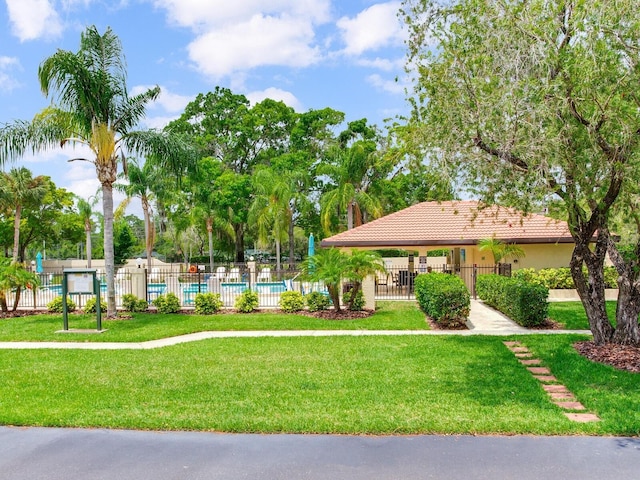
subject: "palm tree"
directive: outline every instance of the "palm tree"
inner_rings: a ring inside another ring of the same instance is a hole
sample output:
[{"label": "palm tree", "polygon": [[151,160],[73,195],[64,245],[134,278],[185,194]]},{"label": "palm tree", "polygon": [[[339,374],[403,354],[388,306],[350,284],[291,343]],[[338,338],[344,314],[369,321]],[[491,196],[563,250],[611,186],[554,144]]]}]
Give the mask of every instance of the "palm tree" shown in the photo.
[{"label": "palm tree", "polygon": [[140,198],[143,212],[145,235],[145,248],[147,260],[147,271],[151,272],[152,264],[152,254],[156,236],[155,226],[153,222],[153,215],[151,203],[154,198],[153,191],[154,185],[158,183],[158,177],[162,176],[162,171],[156,168],[151,160],[148,160],[140,167],[136,161],[131,161],[128,165],[128,173],[121,175],[128,180],[128,184],[115,184],[114,186],[126,194],[126,198],[117,209],[124,211],[132,198]]},{"label": "palm tree", "polygon": [[33,177],[31,171],[25,167],[13,168],[8,172],[3,172],[0,178],[0,200],[14,213],[14,239],[12,255],[12,263],[17,263],[20,249],[20,226],[22,209],[26,204],[39,202],[47,192],[47,185],[46,178],[42,176]]},{"label": "palm tree", "polygon": [[521,258],[525,256],[525,253],[521,246],[511,243],[506,243],[494,237],[478,240],[478,247],[480,251],[489,251],[492,255],[494,259],[494,263],[496,266],[500,264],[503,259],[508,257]]},{"label": "palm tree", "polygon": [[92,150],[93,158],[74,158],[94,164],[102,192],[104,223],[104,250],[107,285],[107,317],[116,317],[114,272],[113,225],[113,185],[116,180],[120,163],[126,168],[126,153],[142,156],[156,154],[167,171],[179,172],[191,158],[190,150],[181,138],[166,132],[133,130],[144,116],[146,105],[157,98],[160,92],[159,87],[152,88],[138,95],[129,97],[126,84],[126,67],[120,39],[108,28],[102,36],[93,25],[82,33],[78,52],[59,50],[41,64],[37,73],[44,96],[52,96],[58,105],[46,109],[31,122],[17,122],[0,130],[0,165],[10,158],[20,157],[27,149],[37,151],[70,143],[86,145]]},{"label": "palm tree", "polygon": [[378,199],[368,193],[375,167],[373,163],[373,155],[367,143],[361,141],[348,148],[336,147],[333,153],[334,158],[332,163],[322,164],[318,169],[319,174],[328,176],[332,180],[333,188],[323,194],[320,201],[321,205],[321,222],[326,232],[330,232],[332,220],[336,211],[346,211],[347,225],[348,230],[363,223],[363,213],[368,212],[372,217],[377,218],[382,214],[382,208]]},{"label": "palm tree", "polygon": [[77,210],[84,225],[86,240],[87,268],[91,268],[92,254],[92,245],[91,236],[93,228],[93,209],[96,203],[97,197],[90,197],[89,200],[79,198],[77,202]]},{"label": "palm tree", "polygon": [[346,273],[347,278],[353,282],[348,308],[353,310],[353,305],[357,298],[357,294],[361,290],[363,281],[367,276],[387,272],[381,256],[377,252],[364,250],[359,250],[353,249],[348,260],[348,267]]},{"label": "palm tree", "polygon": [[[249,220],[258,226],[258,238],[263,245],[268,243],[269,238],[274,238],[276,249],[276,270],[281,271],[281,243],[288,235],[290,244],[294,243],[293,234],[293,223],[294,205],[298,192],[297,188],[299,173],[294,171],[292,172],[280,173],[268,168],[260,168],[253,174],[255,194],[253,203],[249,211]],[[294,260],[290,257],[290,263]]]}]

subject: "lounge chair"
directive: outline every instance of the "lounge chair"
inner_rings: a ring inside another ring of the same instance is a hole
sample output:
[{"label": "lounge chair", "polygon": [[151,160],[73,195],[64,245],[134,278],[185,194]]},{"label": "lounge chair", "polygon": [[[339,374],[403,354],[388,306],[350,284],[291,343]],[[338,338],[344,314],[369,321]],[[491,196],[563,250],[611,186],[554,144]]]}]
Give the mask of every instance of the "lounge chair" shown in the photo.
[{"label": "lounge chair", "polygon": [[227,277],[227,282],[232,283],[237,283],[241,282],[241,280],[240,269],[237,267],[233,267],[235,268],[231,268],[229,273]]},{"label": "lounge chair", "polygon": [[212,278],[216,279],[221,282],[225,280],[226,278],[226,268],[223,266],[219,266],[221,267],[217,267],[215,272],[212,276]]},{"label": "lounge chair", "polygon": [[258,283],[267,282],[271,282],[271,269],[267,267],[268,268],[262,268],[260,272],[257,277],[257,281]]}]

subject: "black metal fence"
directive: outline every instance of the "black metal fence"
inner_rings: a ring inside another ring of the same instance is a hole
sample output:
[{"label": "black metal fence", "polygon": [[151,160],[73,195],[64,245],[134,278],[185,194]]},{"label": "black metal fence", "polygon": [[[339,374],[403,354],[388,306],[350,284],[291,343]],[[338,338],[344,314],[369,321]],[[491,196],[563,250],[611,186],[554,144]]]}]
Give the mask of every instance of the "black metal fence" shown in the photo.
[{"label": "black metal fence", "polygon": [[385,272],[377,274],[376,279],[375,290],[376,298],[381,299],[414,299],[414,280],[417,275],[421,273],[438,272],[456,275],[460,277],[465,283],[471,294],[475,299],[476,295],[475,287],[477,275],[489,273],[498,273],[502,275],[511,276],[511,264],[489,265],[457,265],[441,264],[443,265],[420,266],[414,269],[406,266],[388,266]]},{"label": "black metal fence", "polygon": [[[315,291],[326,293],[326,287],[322,284],[303,281],[296,270],[278,270],[264,264],[251,269],[245,264],[216,265],[213,272],[194,268],[185,271],[184,267],[154,267],[149,270],[142,268],[116,268],[115,278],[116,306],[121,307],[124,294],[132,294],[146,299],[150,306],[158,296],[172,292],[179,298],[182,307],[193,307],[197,293],[218,293],[225,307],[233,308],[239,295],[248,289],[258,293],[259,308],[275,308],[279,306],[280,297],[283,292],[293,290],[306,294]],[[466,266],[437,265],[426,267],[421,265],[415,270],[405,267],[387,267],[386,272],[377,275],[375,281],[375,295],[377,299],[414,299],[414,280],[419,273],[440,272],[457,275],[463,280],[474,298],[477,275],[485,273],[498,273],[511,276],[511,264],[498,265]],[[43,309],[54,299],[62,295],[63,269],[48,269],[39,275],[41,284],[35,290],[27,289],[20,292],[18,307],[24,309]],[[80,310],[92,295],[82,294],[69,294]],[[97,272],[101,282],[101,296],[106,302],[106,276],[99,268]],[[12,306],[16,295],[15,291],[7,295],[7,305]]]}]

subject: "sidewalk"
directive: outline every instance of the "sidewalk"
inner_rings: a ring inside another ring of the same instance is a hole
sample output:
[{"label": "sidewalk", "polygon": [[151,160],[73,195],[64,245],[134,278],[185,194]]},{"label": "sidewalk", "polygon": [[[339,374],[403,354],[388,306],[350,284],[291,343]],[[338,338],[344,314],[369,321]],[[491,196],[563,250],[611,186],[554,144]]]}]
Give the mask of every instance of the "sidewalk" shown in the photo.
[{"label": "sidewalk", "polygon": [[155,340],[131,343],[121,342],[0,342],[0,349],[75,349],[98,350],[143,350],[159,348],[190,342],[216,338],[278,337],[316,337],[339,336],[396,336],[419,335],[488,335],[501,336],[539,334],[592,334],[587,330],[531,330],[523,328],[502,314],[488,307],[478,300],[471,300],[471,310],[467,325],[470,330],[292,330],[270,331],[211,331],[201,332]]}]

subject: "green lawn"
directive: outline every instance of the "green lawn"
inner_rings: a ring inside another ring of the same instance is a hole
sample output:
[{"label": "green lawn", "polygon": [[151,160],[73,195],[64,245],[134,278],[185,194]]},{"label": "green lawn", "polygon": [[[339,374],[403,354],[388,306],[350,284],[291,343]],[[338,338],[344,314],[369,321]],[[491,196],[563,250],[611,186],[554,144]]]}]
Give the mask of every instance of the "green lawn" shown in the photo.
[{"label": "green lawn", "polygon": [[241,432],[272,432],[370,434],[414,434],[421,433],[476,434],[482,433],[640,435],[640,381],[637,375],[594,364],[579,356],[570,345],[582,337],[533,335],[519,337],[586,406],[601,417],[601,422],[588,424],[572,423],[549,400],[538,383],[503,345],[504,338],[451,336],[270,338],[237,338],[208,340],[148,351],[26,350],[0,350],[0,424]]},{"label": "green lawn", "polygon": [[[563,327],[570,330],[589,330],[590,328],[583,305],[580,301],[568,301],[564,302],[549,302],[549,317],[565,326]],[[616,301],[607,301],[606,306],[608,317],[613,321],[615,321]]]},{"label": "green lawn", "polygon": [[[377,311],[369,318],[354,320],[325,320],[299,315],[285,315],[273,312],[242,314],[221,313],[208,316],[189,314],[166,315],[146,313],[133,315],[132,319],[107,320],[103,318],[102,325],[106,332],[94,335],[67,333],[54,333],[63,328],[62,315],[39,315],[6,319],[0,319],[0,341],[73,341],[106,342],[138,342],[203,331],[290,330],[362,329],[371,330],[423,330],[429,328],[424,315],[414,302],[379,302]],[[96,315],[69,315],[69,329],[96,329]]]}]

